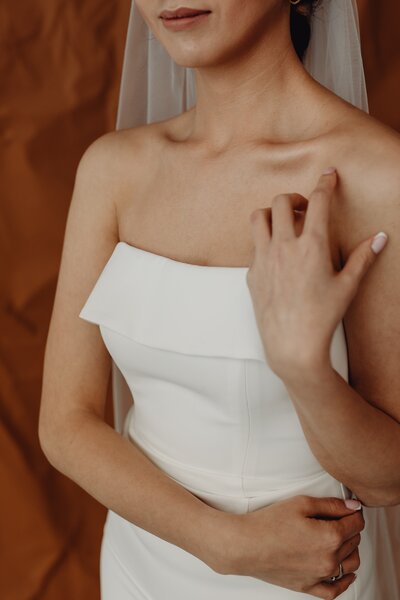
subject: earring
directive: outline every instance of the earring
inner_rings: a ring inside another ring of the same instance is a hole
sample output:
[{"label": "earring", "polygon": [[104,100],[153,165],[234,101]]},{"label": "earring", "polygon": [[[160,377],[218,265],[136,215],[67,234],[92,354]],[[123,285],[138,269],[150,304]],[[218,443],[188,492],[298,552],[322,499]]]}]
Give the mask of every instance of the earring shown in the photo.
[{"label": "earring", "polygon": [[290,2],[290,4],[295,5],[299,4],[302,1],[300,0],[289,0]]}]

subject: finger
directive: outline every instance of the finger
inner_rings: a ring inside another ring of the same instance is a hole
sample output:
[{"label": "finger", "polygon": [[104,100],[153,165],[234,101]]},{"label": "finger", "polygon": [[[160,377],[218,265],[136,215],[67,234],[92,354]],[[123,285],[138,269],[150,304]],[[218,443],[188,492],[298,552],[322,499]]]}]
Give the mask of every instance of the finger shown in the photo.
[{"label": "finger", "polygon": [[356,550],[357,550],[361,540],[361,534],[359,533],[344,542],[338,550],[336,554],[338,563],[343,562],[348,557]]},{"label": "finger", "polygon": [[308,206],[308,199],[303,196],[299,194],[290,194],[293,207],[294,225],[294,229],[297,237],[301,234],[303,230],[303,226],[306,213]]},{"label": "finger", "polygon": [[[338,566],[340,562],[342,563],[343,571],[346,574],[352,573],[358,570],[360,566],[360,561],[359,550],[357,546],[350,555],[341,561],[338,562]],[[335,574],[336,575],[338,574],[339,566]]]},{"label": "finger", "polygon": [[313,232],[319,233],[328,239],[329,231],[329,227],[330,207],[334,189],[337,182],[337,177],[336,170],[322,175],[321,176],[316,187],[311,194],[303,231],[307,234]]},{"label": "finger", "polygon": [[341,579],[340,574],[340,564],[342,567],[342,574],[350,574],[356,572],[359,568],[361,563],[359,553],[358,547],[353,550],[353,551],[349,556],[340,561],[338,559],[334,570],[322,578],[324,579],[320,580],[324,582],[333,583],[330,581],[331,577],[337,577]]},{"label": "finger", "polygon": [[387,233],[380,232],[373,237],[370,237],[360,243],[352,252],[342,270],[338,274],[338,280],[345,284],[350,288],[349,295],[350,299],[355,294],[363,277],[375,261],[379,252],[384,248],[388,239]]},{"label": "finger", "polygon": [[294,210],[300,211],[307,208],[308,200],[298,193],[291,193],[289,194],[280,194],[274,197],[271,206],[272,230],[272,236],[277,239],[282,240],[287,240],[296,237],[294,225],[295,223],[295,217]]},{"label": "finger", "polygon": [[268,214],[271,210],[268,208],[258,208],[251,213],[250,216],[251,231],[253,238],[255,253],[257,255],[259,251],[263,252],[267,250],[271,237],[271,232],[270,219]]},{"label": "finger", "polygon": [[341,538],[341,545],[344,541],[348,540],[359,533],[364,529],[365,525],[365,521],[363,516],[361,512],[357,511],[355,514],[344,517],[339,520],[330,522],[331,527],[335,529]]},{"label": "finger", "polygon": [[335,582],[329,583],[321,582],[311,587],[307,592],[320,598],[332,600],[336,598],[346,590],[351,584],[355,578],[355,574],[345,574],[342,578]]},{"label": "finger", "polygon": [[323,519],[339,519],[342,517],[353,514],[362,507],[361,503],[356,501],[351,508],[347,507],[344,500],[337,497],[320,497],[304,496],[303,499],[304,515],[307,516]]}]

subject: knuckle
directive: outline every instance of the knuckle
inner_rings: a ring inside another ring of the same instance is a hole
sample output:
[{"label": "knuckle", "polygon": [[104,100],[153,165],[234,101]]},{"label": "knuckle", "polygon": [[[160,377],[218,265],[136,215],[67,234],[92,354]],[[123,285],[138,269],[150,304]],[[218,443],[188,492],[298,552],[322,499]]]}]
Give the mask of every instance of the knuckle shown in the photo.
[{"label": "knuckle", "polygon": [[363,520],[360,527],[360,531],[363,531],[365,528],[365,520]]},{"label": "knuckle", "polygon": [[341,281],[344,286],[352,288],[354,284],[354,280],[355,280],[353,272],[348,269],[343,269],[340,273],[340,277]]},{"label": "knuckle", "polygon": [[272,201],[272,205],[275,206],[283,202],[286,202],[288,199],[288,194],[279,194],[275,196],[274,196]]},{"label": "knuckle", "polygon": [[[329,509],[334,513],[341,509],[342,507],[342,502],[339,498],[332,496],[327,498],[326,497],[326,502],[329,503]],[[336,521],[331,521],[332,524],[336,523],[334,522]]]},{"label": "knuckle", "polygon": [[358,271],[361,272],[365,269],[365,266],[367,266],[373,262],[373,258],[374,256],[372,252],[368,249],[363,248],[365,249],[360,249],[358,252],[358,264],[356,263],[358,267]]},{"label": "knuckle", "polygon": [[302,508],[305,510],[312,510],[312,504],[313,504],[312,500],[309,496],[305,495],[298,495],[297,498],[297,500]]},{"label": "knuckle", "polygon": [[328,577],[332,576],[337,573],[338,569],[337,559],[333,556],[326,556],[323,562],[323,567],[324,577]]},{"label": "knuckle", "polygon": [[330,531],[327,535],[327,542],[329,546],[334,547],[336,548],[340,546],[342,542],[342,533],[340,528],[336,522],[335,525]]},{"label": "knuckle", "polygon": [[352,571],[358,570],[361,564],[361,561],[360,556],[358,550],[357,551],[355,554],[354,561],[354,566],[352,567]]},{"label": "knuckle", "polygon": [[375,255],[371,248],[371,245],[369,237],[368,239],[363,241],[365,242],[361,244],[361,252],[364,259],[365,260],[373,260],[373,259]]},{"label": "knuckle", "polygon": [[326,238],[324,234],[319,231],[315,229],[310,229],[307,235],[307,236],[311,243],[318,245],[320,245],[325,244]]},{"label": "knuckle", "polygon": [[356,519],[357,517],[359,531],[362,531],[365,527],[365,519],[363,515],[360,512],[356,514]]}]

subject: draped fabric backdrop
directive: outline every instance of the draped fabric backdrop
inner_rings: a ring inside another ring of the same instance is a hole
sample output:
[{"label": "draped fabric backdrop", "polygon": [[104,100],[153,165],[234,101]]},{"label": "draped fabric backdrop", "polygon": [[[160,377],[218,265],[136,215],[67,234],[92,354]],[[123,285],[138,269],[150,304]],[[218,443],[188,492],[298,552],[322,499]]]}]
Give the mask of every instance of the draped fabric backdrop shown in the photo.
[{"label": "draped fabric backdrop", "polygon": [[[0,597],[9,600],[95,600],[99,598],[99,549],[106,509],[75,484],[51,467],[42,453],[38,442],[37,431],[44,349],[57,279],[66,218],[77,165],[83,152],[94,139],[115,128],[120,76],[130,0],[61,0],[28,2],[5,0],[0,8],[2,50],[0,56],[1,81],[0,242],[0,485]],[[400,20],[400,4],[395,0],[378,3],[373,0],[359,0],[362,39],[371,114],[400,131],[400,48],[397,31]],[[107,421],[112,424],[111,386],[107,406]]]}]

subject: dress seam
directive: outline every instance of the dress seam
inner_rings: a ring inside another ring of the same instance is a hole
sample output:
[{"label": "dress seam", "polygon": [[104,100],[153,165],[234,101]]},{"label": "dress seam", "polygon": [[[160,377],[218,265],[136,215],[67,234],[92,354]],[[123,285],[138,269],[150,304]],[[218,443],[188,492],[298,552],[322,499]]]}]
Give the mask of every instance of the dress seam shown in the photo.
[{"label": "dress seam", "polygon": [[245,468],[247,464],[251,433],[251,417],[250,413],[248,392],[247,377],[247,363],[244,359],[244,392],[246,404],[247,418],[247,439],[242,466],[241,473],[241,486],[243,495],[247,500],[247,513],[249,509],[249,501],[248,496],[245,489],[244,476]]},{"label": "dress seam", "polygon": [[[136,428],[133,418],[127,427],[127,439],[133,443],[137,442],[143,449],[148,451],[158,457],[163,461],[167,462],[183,470],[193,473],[199,473],[225,479],[242,480],[244,471],[243,464],[240,472],[236,474],[228,473],[190,466],[158,450],[152,443],[148,442]],[[323,469],[300,478],[299,477],[284,480],[284,483],[292,484],[297,482],[302,483],[304,480],[317,479],[323,476],[331,475]],[[252,481],[264,481],[265,477],[246,475],[245,479]],[[247,443],[247,448],[249,444],[249,437]]]}]

